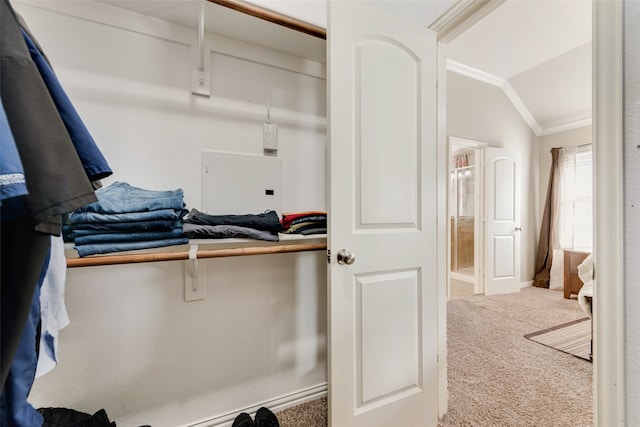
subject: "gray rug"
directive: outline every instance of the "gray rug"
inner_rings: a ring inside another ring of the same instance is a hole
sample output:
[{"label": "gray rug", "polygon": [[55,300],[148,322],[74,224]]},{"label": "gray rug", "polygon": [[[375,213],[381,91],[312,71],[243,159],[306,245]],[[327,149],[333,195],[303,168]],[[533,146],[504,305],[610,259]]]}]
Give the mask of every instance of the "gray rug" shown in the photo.
[{"label": "gray rug", "polygon": [[545,329],[525,335],[524,337],[531,340],[555,349],[581,358],[585,360],[591,360],[591,322],[589,317],[584,318]]},{"label": "gray rug", "polygon": [[[449,411],[440,423],[439,427],[528,427],[592,427],[592,364],[586,361],[526,339],[523,335],[585,317],[576,299],[565,300],[562,292],[537,288],[524,288],[520,293],[500,296],[472,296],[453,299],[448,304],[448,351]],[[282,427],[327,427],[327,400],[321,399],[276,413]]]}]

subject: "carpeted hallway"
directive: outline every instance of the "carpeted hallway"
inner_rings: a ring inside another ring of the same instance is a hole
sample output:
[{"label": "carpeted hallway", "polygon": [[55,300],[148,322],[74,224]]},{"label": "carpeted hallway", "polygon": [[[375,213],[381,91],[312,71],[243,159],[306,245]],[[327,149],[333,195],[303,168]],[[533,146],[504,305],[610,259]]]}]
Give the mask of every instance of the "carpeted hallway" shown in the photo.
[{"label": "carpeted hallway", "polygon": [[[558,291],[529,287],[516,294],[493,296],[467,296],[453,299],[448,302],[448,357],[449,411],[438,427],[468,426],[479,427],[562,427],[592,427],[592,363],[525,339],[525,334],[584,317],[576,299],[564,300],[562,291]],[[277,413],[282,427],[322,427],[327,425],[325,398]]]},{"label": "carpeted hallway", "polygon": [[592,425],[592,363],[525,339],[524,334],[585,317],[575,297],[569,300],[563,298],[563,292],[531,287],[527,287],[517,294],[455,298],[448,302],[448,357],[449,411],[439,426],[493,426],[500,427],[549,426],[586,427]]}]

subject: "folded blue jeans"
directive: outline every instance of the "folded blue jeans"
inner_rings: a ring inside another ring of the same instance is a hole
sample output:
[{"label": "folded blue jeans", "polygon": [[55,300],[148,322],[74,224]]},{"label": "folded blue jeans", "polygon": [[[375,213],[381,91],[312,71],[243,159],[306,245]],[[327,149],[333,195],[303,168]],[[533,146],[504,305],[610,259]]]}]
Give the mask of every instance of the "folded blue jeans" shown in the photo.
[{"label": "folded blue jeans", "polygon": [[145,232],[123,233],[93,234],[76,237],[74,241],[74,245],[82,245],[110,243],[139,242],[153,240],[162,240],[180,238],[185,237],[182,227],[178,227],[168,231],[155,231]]},{"label": "folded blue jeans", "polygon": [[107,214],[95,212],[81,212],[75,211],[70,217],[70,224],[97,223],[133,222],[139,221],[160,220],[177,220],[183,212],[172,209],[160,209],[158,210],[139,212],[134,212]]},{"label": "folded blue jeans", "polygon": [[107,243],[101,243],[85,245],[74,245],[74,249],[76,249],[80,257],[83,257],[91,255],[133,250],[154,248],[168,246],[188,244],[190,239],[186,238],[181,238],[158,240],[135,242]]},{"label": "folded blue jeans", "polygon": [[64,236],[67,241],[72,240],[80,236],[96,234],[123,233],[161,231],[169,231],[181,225],[181,221],[157,220],[150,221],[125,222],[121,223],[91,223],[75,224],[63,227]]},{"label": "folded blue jeans", "polygon": [[184,197],[182,189],[163,191],[148,190],[135,187],[123,182],[115,182],[110,185],[96,190],[97,201],[79,208],[74,212],[94,212],[106,214],[113,214],[149,211],[163,209],[168,209],[181,210],[184,206]]}]

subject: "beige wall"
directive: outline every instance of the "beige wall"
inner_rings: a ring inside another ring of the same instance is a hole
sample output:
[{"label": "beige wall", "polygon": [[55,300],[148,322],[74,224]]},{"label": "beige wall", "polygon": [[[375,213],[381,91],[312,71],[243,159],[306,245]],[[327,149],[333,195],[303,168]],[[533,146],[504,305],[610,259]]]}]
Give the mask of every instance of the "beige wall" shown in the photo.
[{"label": "beige wall", "polygon": [[640,32],[637,24],[640,19],[640,3],[635,1],[625,2],[625,45],[625,166],[625,249],[626,253],[625,272],[625,300],[626,304],[625,317],[625,326],[626,394],[626,419],[628,427],[640,425],[640,366],[638,355],[640,351],[640,288],[640,223],[640,86]]},{"label": "beige wall", "polygon": [[447,72],[447,135],[486,143],[493,147],[516,149],[520,150],[522,162],[522,182],[521,186],[522,198],[521,218],[523,231],[521,241],[521,284],[533,280],[537,234],[535,210],[538,184],[536,171],[538,159],[537,138],[507,97],[501,88],[451,72]]}]

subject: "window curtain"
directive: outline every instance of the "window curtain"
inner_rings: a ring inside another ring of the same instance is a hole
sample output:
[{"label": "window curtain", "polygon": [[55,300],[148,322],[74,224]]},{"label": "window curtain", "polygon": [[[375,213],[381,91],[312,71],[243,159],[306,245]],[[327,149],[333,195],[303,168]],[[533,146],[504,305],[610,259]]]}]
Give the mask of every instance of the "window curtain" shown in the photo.
[{"label": "window curtain", "polygon": [[552,261],[549,284],[549,289],[564,289],[564,257],[563,248],[574,248],[575,211],[574,207],[575,201],[576,175],[576,147],[564,147],[559,150],[557,172],[555,176],[552,215],[551,221],[553,225],[553,234],[551,239]]},{"label": "window curtain", "polygon": [[557,214],[558,204],[556,185],[559,177],[558,170],[558,163],[560,148],[552,148],[551,152],[552,158],[552,162],[547,193],[536,257],[535,268],[534,286],[539,287],[549,287],[553,254],[553,249],[555,246],[555,218]]},{"label": "window curtain", "polygon": [[562,289],[564,284],[563,255],[563,249],[567,248],[591,252],[592,242],[592,161],[591,144],[577,147],[553,148],[551,152],[552,156],[552,163],[545,207],[536,257],[534,286],[556,289]]}]

